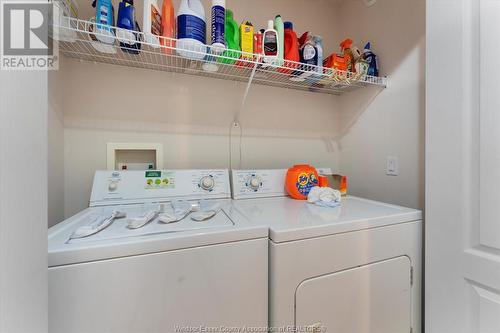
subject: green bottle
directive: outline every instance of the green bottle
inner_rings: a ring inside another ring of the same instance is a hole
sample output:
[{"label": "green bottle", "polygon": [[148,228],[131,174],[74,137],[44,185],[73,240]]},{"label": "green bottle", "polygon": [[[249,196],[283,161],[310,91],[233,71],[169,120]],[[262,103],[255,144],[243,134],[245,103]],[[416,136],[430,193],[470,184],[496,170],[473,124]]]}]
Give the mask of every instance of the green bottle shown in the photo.
[{"label": "green bottle", "polygon": [[232,10],[226,9],[225,24],[225,37],[226,45],[227,49],[223,52],[222,56],[232,58],[230,59],[219,57],[218,60],[221,63],[229,64],[233,64],[240,58],[241,52],[236,52],[230,50],[240,51],[240,38],[238,24],[234,19]]},{"label": "green bottle", "polygon": [[284,23],[281,16],[277,15],[274,20],[274,28],[277,32],[278,36],[278,46],[277,65],[279,66],[283,66],[284,64]]}]

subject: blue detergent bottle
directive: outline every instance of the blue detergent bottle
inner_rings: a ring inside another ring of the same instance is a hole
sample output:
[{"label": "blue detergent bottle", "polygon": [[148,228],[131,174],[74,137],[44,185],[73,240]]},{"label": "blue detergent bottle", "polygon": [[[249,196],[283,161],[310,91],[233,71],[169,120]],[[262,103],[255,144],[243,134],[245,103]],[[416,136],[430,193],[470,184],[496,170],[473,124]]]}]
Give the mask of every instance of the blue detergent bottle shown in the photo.
[{"label": "blue detergent bottle", "polygon": [[116,34],[117,39],[120,41],[120,46],[123,51],[129,53],[134,54],[138,54],[141,47],[141,45],[138,40],[140,35],[136,32],[141,30],[140,29],[135,19],[135,9],[134,5],[133,0],[122,0],[119,5],[117,27],[122,29],[117,29]]},{"label": "blue detergent bottle", "polygon": [[94,28],[96,38],[103,43],[109,44],[113,44],[115,40],[114,31],[113,33],[112,27],[114,24],[114,9],[111,0],[94,0],[92,4],[93,7],[96,8],[95,29]]},{"label": "blue detergent bottle", "polygon": [[365,45],[364,49],[363,58],[368,64],[368,70],[367,75],[378,77],[379,75],[378,63],[378,59],[376,55],[371,51],[371,43],[369,42]]}]

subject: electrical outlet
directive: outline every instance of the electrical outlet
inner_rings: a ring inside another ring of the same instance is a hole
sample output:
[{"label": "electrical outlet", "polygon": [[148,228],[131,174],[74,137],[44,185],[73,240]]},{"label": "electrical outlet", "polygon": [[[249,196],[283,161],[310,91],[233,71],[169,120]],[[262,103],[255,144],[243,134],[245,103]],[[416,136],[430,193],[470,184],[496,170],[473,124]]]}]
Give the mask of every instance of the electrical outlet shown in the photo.
[{"label": "electrical outlet", "polygon": [[386,175],[391,176],[398,176],[399,174],[399,164],[398,157],[394,156],[388,156],[387,158],[386,171]]}]

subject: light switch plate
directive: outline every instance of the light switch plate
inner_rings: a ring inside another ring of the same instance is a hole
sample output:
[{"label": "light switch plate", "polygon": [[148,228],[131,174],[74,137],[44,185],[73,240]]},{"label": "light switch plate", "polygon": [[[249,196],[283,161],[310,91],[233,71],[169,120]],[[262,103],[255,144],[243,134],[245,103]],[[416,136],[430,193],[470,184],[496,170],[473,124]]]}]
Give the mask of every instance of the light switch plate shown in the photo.
[{"label": "light switch plate", "polygon": [[391,176],[398,176],[399,174],[399,162],[398,157],[394,156],[389,156],[387,157],[386,170],[386,175]]}]

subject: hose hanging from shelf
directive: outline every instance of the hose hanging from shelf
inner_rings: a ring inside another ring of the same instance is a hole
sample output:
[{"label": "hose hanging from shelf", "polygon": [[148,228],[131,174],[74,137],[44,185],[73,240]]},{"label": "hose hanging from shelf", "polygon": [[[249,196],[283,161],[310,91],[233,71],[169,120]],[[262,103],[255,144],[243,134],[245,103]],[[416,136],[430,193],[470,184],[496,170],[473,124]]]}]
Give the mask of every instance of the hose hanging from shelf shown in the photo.
[{"label": "hose hanging from shelf", "polygon": [[242,141],[243,129],[240,123],[240,116],[244,109],[253,79],[255,75],[258,64],[257,63],[253,66],[251,74],[247,83],[239,110],[235,114],[232,123],[230,124],[229,137],[229,168],[231,171],[232,167],[232,132],[233,128],[238,128],[240,132],[239,135],[239,144],[238,151],[239,157],[238,168],[241,168],[242,162]]}]

